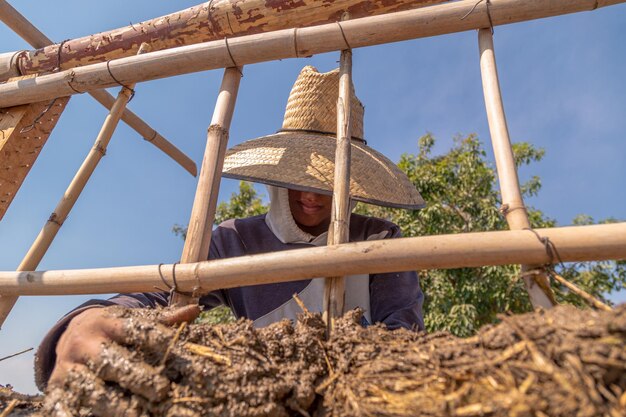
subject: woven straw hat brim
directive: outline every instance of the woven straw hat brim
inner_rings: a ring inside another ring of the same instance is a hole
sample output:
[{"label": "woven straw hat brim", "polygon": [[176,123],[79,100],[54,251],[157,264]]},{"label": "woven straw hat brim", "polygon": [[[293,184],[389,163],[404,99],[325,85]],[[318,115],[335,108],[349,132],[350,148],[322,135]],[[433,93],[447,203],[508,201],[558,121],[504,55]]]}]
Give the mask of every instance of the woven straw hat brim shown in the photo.
[{"label": "woven straw hat brim", "polygon": [[[223,177],[250,181],[304,191],[331,194],[334,182],[334,161],[336,138],[332,135],[327,135],[297,131],[293,132],[282,132],[247,141],[228,150],[224,162]],[[424,201],[415,187],[408,178],[392,161],[363,143],[352,141],[350,194],[353,199],[382,206],[410,209],[418,209],[425,206]]]}]

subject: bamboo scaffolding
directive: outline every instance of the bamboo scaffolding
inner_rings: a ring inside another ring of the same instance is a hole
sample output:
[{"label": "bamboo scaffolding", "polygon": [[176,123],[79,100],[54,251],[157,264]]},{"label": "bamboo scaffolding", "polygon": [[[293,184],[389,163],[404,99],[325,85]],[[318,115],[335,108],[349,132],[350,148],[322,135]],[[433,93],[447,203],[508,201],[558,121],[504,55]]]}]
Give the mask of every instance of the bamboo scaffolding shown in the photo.
[{"label": "bamboo scaffolding", "polygon": [[[494,26],[590,10],[614,4],[622,3],[626,0],[572,0],[565,2],[558,0],[491,0],[488,15],[486,3],[473,0],[461,0],[417,9],[345,21],[340,25],[336,23],[297,29],[289,29],[197,44],[153,52],[145,55],[121,58],[110,61],[110,69],[121,83],[128,83],[145,81],[206,70],[261,62],[288,58],[301,57],[345,49],[346,41],[354,48],[489,27],[489,15]],[[106,63],[97,63],[19,82],[10,82],[0,85],[0,108],[74,94],[78,91],[87,91],[118,85],[110,75]]]},{"label": "bamboo scaffolding", "polygon": [[[107,116],[93,146],[48,220],[18,267],[17,271],[30,271],[35,270],[46,253],[84,188],[106,151],[107,147],[118,124],[124,109],[133,93],[134,84],[121,89],[110,112]],[[0,296],[0,328],[17,301],[17,297],[10,297]],[[148,48],[146,43],[139,49],[138,54],[146,52]]]},{"label": "bamboo scaffolding", "polygon": [[[186,237],[181,260],[182,264],[198,262],[207,259],[216,209],[224,158],[227,146],[230,126],[235,106],[239,86],[242,75],[241,68],[232,67],[225,69],[213,116],[208,130],[207,141]],[[188,296],[175,292],[170,303],[178,306],[197,302],[197,298]]]},{"label": "bamboo scaffolding", "polygon": [[[169,156],[192,175],[196,177],[197,171],[196,164],[186,155],[130,110],[124,109],[122,116],[122,120],[149,142]],[[33,47],[43,48],[54,43],[51,40],[15,9],[4,0],[0,0],[0,19],[12,30]],[[115,101],[114,97],[104,90],[95,90],[88,93],[95,99],[110,111]]]},{"label": "bamboo scaffolding", "polygon": [[[493,37],[491,29],[480,29],[478,33],[481,73],[485,104],[496,164],[502,198],[502,211],[511,230],[529,229],[531,226],[521,192],[512,148],[509,135],[500,89],[493,42]],[[536,307],[550,308],[557,304],[549,284],[546,273],[541,274],[525,275],[523,279],[532,304]],[[535,269],[537,265],[521,264],[522,272]]]},{"label": "bamboo scaffolding", "polygon": [[[379,240],[310,248],[176,265],[177,284],[181,291],[195,291],[200,294],[223,288],[291,281],[335,275],[350,275],[412,270],[476,267],[488,265],[523,264],[545,264],[551,261],[546,249],[533,232],[526,230],[500,231]],[[154,291],[154,287],[162,286],[158,265],[145,266],[34,272],[0,272],[0,294],[6,297],[29,295],[89,294],[120,292],[124,293]],[[550,239],[558,249],[561,259],[565,262],[619,259],[626,259],[626,223],[536,229],[540,235]],[[161,271],[171,271],[174,265],[161,265]]]},{"label": "bamboo scaffolding", "polygon": [[[351,49],[341,51],[340,64],[339,93],[337,103],[337,140],[336,147],[333,195],[330,227],[329,228],[327,245],[330,246],[349,242],[350,197],[351,126],[350,127],[351,114],[352,68],[352,54]],[[323,308],[326,320],[328,334],[333,329],[334,319],[342,316],[344,312],[345,296],[345,276],[332,276],[325,279],[324,299]]]},{"label": "bamboo scaffolding", "polygon": [[25,51],[15,63],[20,74],[51,72],[122,57],[135,55],[138,46],[143,42],[149,43],[154,50],[158,50],[248,34],[267,32],[286,28],[316,25],[338,21],[344,13],[349,12],[352,18],[357,18],[408,9],[449,0],[300,0],[296,2],[288,0],[250,0],[235,2],[228,0],[214,0],[175,13],[105,32],[65,41],[61,44],[32,45],[40,49],[33,51]]}]

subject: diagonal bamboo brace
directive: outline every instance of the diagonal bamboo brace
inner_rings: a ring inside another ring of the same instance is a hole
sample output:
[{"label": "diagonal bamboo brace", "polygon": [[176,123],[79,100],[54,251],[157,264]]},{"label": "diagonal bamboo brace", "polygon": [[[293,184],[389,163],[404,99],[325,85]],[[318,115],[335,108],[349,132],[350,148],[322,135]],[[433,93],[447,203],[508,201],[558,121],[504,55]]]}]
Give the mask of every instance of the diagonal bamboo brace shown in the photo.
[{"label": "diagonal bamboo brace", "polygon": [[[124,110],[133,93],[134,83],[121,89],[97,137],[93,146],[48,220],[18,267],[16,271],[31,271],[35,270],[46,253],[84,188],[106,151],[107,147],[118,124]],[[0,328],[19,297],[8,297],[0,296]],[[145,53],[149,48],[147,44],[142,44],[137,54]]]},{"label": "diagonal bamboo brace", "polygon": [[[208,130],[207,141],[186,237],[181,260],[182,264],[207,260],[211,238],[212,226],[214,221],[224,158],[228,141],[228,134],[234,110],[242,72],[240,67],[231,67],[225,69],[223,78],[210,126]],[[197,302],[197,298],[174,292],[170,304],[178,306]]]},{"label": "diagonal bamboo brace", "polygon": [[[328,235],[327,246],[349,242],[350,201],[350,170],[351,148],[351,130],[350,126],[351,108],[352,64],[352,51],[348,49],[341,52],[340,65],[339,93],[337,103],[337,140],[335,156],[335,168],[331,220]],[[334,324],[334,319],[341,317],[344,313],[345,295],[345,276],[325,278],[324,311],[327,327],[327,334],[331,331]]]},{"label": "diagonal bamboo brace", "polygon": [[[174,145],[168,141],[133,112],[125,108],[122,114],[121,119],[144,138],[169,156],[192,175],[196,177],[197,171],[196,164],[187,156]],[[34,47],[43,48],[54,43],[44,34],[14,8],[4,0],[0,0],[0,18],[4,23],[29,44]],[[116,99],[105,90],[93,90],[88,93],[110,111]]]},{"label": "diagonal bamboo brace", "polygon": [[[498,77],[491,29],[480,29],[478,33],[480,56],[480,63],[485,103],[501,191],[503,212],[511,230],[529,229],[531,227],[521,193],[505,115],[502,101]],[[536,307],[552,308],[556,302],[547,277],[545,273],[531,276],[526,275],[523,279],[532,304]],[[523,272],[536,268],[538,265],[529,265],[523,264],[521,267]]]}]

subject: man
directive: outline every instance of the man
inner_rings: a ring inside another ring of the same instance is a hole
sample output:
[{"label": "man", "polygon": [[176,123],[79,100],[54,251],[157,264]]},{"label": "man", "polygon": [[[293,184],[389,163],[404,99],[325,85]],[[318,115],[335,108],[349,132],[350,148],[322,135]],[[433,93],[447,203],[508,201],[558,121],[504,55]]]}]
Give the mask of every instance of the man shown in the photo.
[{"label": "man", "polygon": [[[337,70],[320,74],[314,67],[305,67],[300,74],[289,97],[282,129],[278,133],[242,143],[227,152],[223,176],[268,184],[271,210],[265,215],[226,221],[214,231],[208,257],[215,259],[325,245],[331,215],[337,99],[339,75]],[[92,300],[62,319],[47,335],[39,348],[36,365],[36,380],[42,390],[49,380],[53,383],[61,382],[69,370],[93,362],[96,366],[103,345],[111,340],[124,343],[124,320],[108,314],[104,306],[151,307],[168,304],[168,292],[121,294],[109,300]],[[358,307],[364,310],[364,323],[383,323],[390,328],[423,328],[422,309],[423,297],[416,272],[405,272],[346,277],[346,310]],[[423,201],[407,177],[390,161],[381,154],[368,147],[363,139],[363,106],[352,93],[352,150],[350,195],[352,199],[388,206],[415,209],[423,206]],[[295,319],[300,309],[291,296],[296,293],[310,311],[321,312],[324,287],[324,278],[251,286],[215,291],[200,298],[200,305],[210,308],[221,304],[228,305],[237,317],[248,317],[258,328],[284,318]],[[350,220],[350,242],[400,237],[398,226],[385,220],[352,214]],[[194,318],[198,308],[191,307],[173,312],[165,321],[170,324]]]}]

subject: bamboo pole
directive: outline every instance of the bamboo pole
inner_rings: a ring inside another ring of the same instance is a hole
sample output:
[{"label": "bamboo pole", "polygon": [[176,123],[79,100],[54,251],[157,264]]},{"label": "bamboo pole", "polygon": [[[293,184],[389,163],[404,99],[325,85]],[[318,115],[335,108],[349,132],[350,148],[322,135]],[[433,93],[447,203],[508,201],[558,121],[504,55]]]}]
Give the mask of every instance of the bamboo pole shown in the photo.
[{"label": "bamboo pole", "polygon": [[148,42],[154,50],[158,50],[248,34],[259,33],[294,27],[301,27],[333,22],[337,21],[345,12],[350,12],[352,18],[356,18],[409,9],[435,3],[440,3],[447,0],[301,0],[296,2],[289,0],[250,0],[235,2],[228,0],[214,0],[164,16],[101,33],[65,41],[61,44],[35,46],[41,49],[33,51],[25,51],[17,62],[21,74],[52,72],[98,62],[134,55],[141,42]]},{"label": "bamboo pole", "polygon": [[[423,8],[345,21],[339,27],[336,23],[298,29],[289,29],[197,44],[153,52],[145,55],[121,58],[110,61],[110,69],[122,83],[145,81],[206,70],[234,66],[233,61],[242,66],[254,63],[296,57],[301,57],[344,49],[347,39],[352,49],[367,46],[489,27],[489,19],[484,1],[479,3],[474,0],[461,0]],[[6,107],[75,94],[74,90],[87,91],[116,85],[105,63],[97,63],[19,82],[10,82],[0,85],[0,107]],[[606,5],[626,2],[622,0],[600,3],[594,0],[572,0],[565,2],[558,0],[492,0],[489,7],[492,24],[499,25],[595,9]],[[469,10],[473,10],[465,19],[461,19]]]},{"label": "bamboo pole", "polygon": [[[168,141],[133,112],[125,108],[122,116],[122,120],[138,133],[146,140],[154,145],[173,159],[192,175],[196,177],[197,169],[195,163],[174,145]],[[39,48],[43,48],[54,43],[45,35],[28,20],[9,4],[4,0],[0,0],[0,19],[10,28],[23,39],[32,46]],[[88,93],[110,111],[115,101],[114,97],[104,90],[94,90]]]},{"label": "bamboo pole", "polygon": [[[348,243],[339,245],[317,247],[177,265],[176,270],[177,283],[181,291],[196,291],[199,295],[218,289],[298,280],[335,275],[350,275],[412,270],[458,268],[513,264],[545,264],[551,261],[544,246],[531,231],[523,230],[500,231],[404,238]],[[75,270],[28,272],[0,272],[0,293],[5,297],[21,295],[44,295],[149,292],[162,285],[158,265]],[[536,229],[540,235],[550,239],[558,249],[561,259],[565,262],[577,262],[597,260],[626,259],[626,223]],[[171,271],[173,265],[161,265],[161,271]]]},{"label": "bamboo pole", "polygon": [[[134,85],[132,84],[121,89],[110,112],[107,116],[93,146],[48,220],[18,267],[17,271],[30,271],[35,270],[46,253],[77,200],[101,159],[105,155],[107,147],[120,119],[124,109],[128,102],[133,92]],[[17,301],[17,297],[0,297],[0,328]],[[138,54],[146,52],[149,47],[146,43],[139,49]]]},{"label": "bamboo pole", "polygon": [[568,281],[560,275],[555,273],[549,274],[557,281],[569,289],[573,293],[584,299],[589,305],[593,306],[598,309],[606,311],[612,311],[613,309],[609,306],[591,295],[574,284]]},{"label": "bamboo pole", "polygon": [[[512,148],[509,135],[500,89],[491,29],[480,29],[478,33],[481,73],[485,103],[502,198],[502,211],[511,230],[527,229],[531,228],[521,192]],[[523,279],[532,304],[536,308],[540,307],[550,308],[557,304],[546,274],[544,273],[530,276],[526,274]],[[534,269],[537,265],[521,264],[522,272]]]},{"label": "bamboo pole", "polygon": [[[352,51],[348,49],[341,52],[340,62],[339,89],[337,104],[337,142],[336,146],[334,180],[331,220],[329,229],[327,245],[330,246],[348,242],[349,237],[350,203],[350,170],[351,148],[351,130],[350,126],[351,108],[352,72]],[[334,325],[334,320],[342,316],[344,312],[345,296],[345,276],[332,276],[325,279],[324,302],[323,308],[327,325],[327,334],[331,331]]]},{"label": "bamboo pole", "polygon": [[[184,246],[181,260],[182,264],[198,262],[207,259],[215,215],[224,158],[227,146],[230,126],[235,106],[240,80],[242,76],[241,68],[231,67],[225,69],[213,116],[208,131],[206,146]],[[188,296],[175,292],[170,303],[178,306],[197,302],[197,298]]]}]

